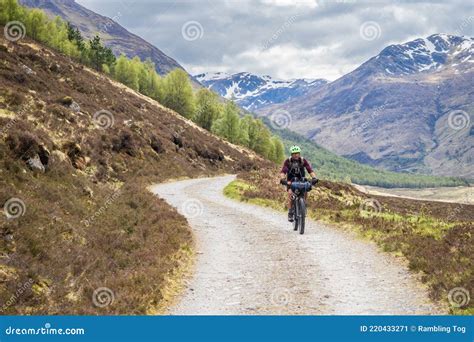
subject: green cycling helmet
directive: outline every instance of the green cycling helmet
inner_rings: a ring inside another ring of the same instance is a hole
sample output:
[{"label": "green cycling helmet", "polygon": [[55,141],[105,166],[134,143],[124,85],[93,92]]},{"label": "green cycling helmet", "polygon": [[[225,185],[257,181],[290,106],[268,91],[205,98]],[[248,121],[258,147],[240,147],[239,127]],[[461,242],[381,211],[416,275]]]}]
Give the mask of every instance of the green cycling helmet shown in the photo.
[{"label": "green cycling helmet", "polygon": [[290,147],[290,150],[291,154],[296,153],[301,153],[301,148],[299,146],[295,145],[294,145]]}]

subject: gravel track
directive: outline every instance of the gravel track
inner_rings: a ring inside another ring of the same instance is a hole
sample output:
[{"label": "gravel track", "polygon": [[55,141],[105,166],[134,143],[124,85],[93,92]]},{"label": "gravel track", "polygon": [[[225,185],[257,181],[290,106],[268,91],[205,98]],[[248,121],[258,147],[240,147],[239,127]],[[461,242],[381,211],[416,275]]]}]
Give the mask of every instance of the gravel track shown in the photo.
[{"label": "gravel track", "polygon": [[308,219],[305,234],[300,235],[293,231],[285,214],[274,210],[232,200],[223,195],[223,188],[236,176],[224,176],[180,181],[152,186],[152,191],[178,209],[188,220],[195,234],[197,258],[193,274],[186,282],[186,289],[176,305],[170,309],[170,314],[178,315],[195,314],[201,315],[256,314],[369,314],[438,314],[443,313],[428,300],[426,291],[400,262],[393,257],[378,250],[374,244],[359,239],[339,230]]}]

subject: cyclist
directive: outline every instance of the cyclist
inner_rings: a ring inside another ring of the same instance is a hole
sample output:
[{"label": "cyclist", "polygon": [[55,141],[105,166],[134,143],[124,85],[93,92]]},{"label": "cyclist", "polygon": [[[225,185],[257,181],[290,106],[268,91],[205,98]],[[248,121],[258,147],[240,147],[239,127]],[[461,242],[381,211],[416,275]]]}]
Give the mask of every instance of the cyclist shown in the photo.
[{"label": "cyclist", "polygon": [[[288,210],[288,220],[293,223],[294,219],[294,209],[292,206],[292,191],[289,182],[293,181],[297,179],[302,180],[305,176],[305,170],[309,173],[312,178],[311,182],[313,185],[317,183],[316,175],[311,166],[309,162],[305,159],[300,156],[301,150],[300,146],[293,145],[290,149],[291,157],[286,159],[281,170],[280,176],[282,184],[287,184],[288,200],[287,204]],[[307,194],[306,192],[305,199],[306,199]]]}]

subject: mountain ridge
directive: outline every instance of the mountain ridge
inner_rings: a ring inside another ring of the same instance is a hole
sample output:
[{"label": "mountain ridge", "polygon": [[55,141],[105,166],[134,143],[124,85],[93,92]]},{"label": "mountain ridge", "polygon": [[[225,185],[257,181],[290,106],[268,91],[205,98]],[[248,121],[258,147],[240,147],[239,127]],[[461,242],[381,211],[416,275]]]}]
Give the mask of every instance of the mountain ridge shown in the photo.
[{"label": "mountain ridge", "polygon": [[162,75],[166,74],[175,68],[179,68],[185,70],[177,61],[163,52],[152,44],[137,35],[130,32],[122,26],[112,19],[92,11],[72,0],[63,1],[57,0],[21,0],[18,2],[28,7],[44,9],[51,16],[58,16],[76,26],[86,38],[91,39],[96,33],[100,36],[106,46],[112,49],[115,55],[119,55],[122,53],[131,58],[138,56],[143,60],[150,58],[155,64],[156,71]]},{"label": "mountain ridge", "polygon": [[321,79],[307,79],[303,78],[286,80],[274,78],[268,75],[259,75],[247,72],[242,72],[231,74],[220,72],[208,72],[194,75],[195,79],[208,88],[214,91],[223,97],[229,100],[233,100],[246,110],[253,111],[266,106],[273,104],[285,102],[294,97],[302,95],[327,83],[327,80]]},{"label": "mountain ridge", "polygon": [[[444,35],[432,35],[427,38],[419,39],[407,43],[389,46],[354,70],[336,80],[283,103],[269,106],[256,110],[258,114],[270,117],[276,112],[284,112],[291,119],[287,128],[302,134],[338,154],[374,166],[394,171],[420,172],[428,174],[474,178],[474,141],[472,129],[474,94],[469,89],[474,89],[473,38]],[[434,49],[427,49],[427,40],[434,45]]]}]

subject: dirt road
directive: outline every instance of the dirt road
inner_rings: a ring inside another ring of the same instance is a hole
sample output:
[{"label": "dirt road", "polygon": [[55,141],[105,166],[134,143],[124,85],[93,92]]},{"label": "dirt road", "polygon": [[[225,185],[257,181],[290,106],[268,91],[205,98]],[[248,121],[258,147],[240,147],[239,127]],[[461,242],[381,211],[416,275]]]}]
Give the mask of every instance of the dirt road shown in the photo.
[{"label": "dirt road", "polygon": [[157,185],[152,188],[153,192],[178,209],[188,220],[196,237],[197,249],[197,259],[194,273],[187,282],[187,288],[175,307],[170,309],[170,314],[396,314],[434,314],[441,312],[427,300],[426,292],[422,287],[399,262],[392,257],[377,250],[375,246],[338,230],[313,221],[308,221],[305,235],[300,235],[293,231],[284,213],[227,199],[221,191],[235,176],[225,176],[214,178],[187,180]]}]

